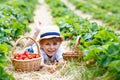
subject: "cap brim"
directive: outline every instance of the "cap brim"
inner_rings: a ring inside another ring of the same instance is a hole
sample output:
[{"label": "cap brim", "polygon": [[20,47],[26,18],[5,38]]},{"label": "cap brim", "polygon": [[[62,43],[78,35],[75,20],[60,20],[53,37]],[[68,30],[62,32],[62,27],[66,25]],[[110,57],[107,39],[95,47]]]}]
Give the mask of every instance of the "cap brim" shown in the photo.
[{"label": "cap brim", "polygon": [[39,42],[44,39],[47,39],[56,37],[61,38],[62,42],[64,39],[64,37],[62,36],[55,36],[51,35],[53,36],[46,36],[43,38],[41,38],[37,41]]}]

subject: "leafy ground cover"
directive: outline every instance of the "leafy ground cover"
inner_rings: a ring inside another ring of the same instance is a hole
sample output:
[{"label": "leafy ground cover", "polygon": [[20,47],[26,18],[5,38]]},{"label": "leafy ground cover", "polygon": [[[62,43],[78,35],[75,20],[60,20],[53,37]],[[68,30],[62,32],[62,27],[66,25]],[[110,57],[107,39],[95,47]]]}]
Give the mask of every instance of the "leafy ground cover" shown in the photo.
[{"label": "leafy ground cover", "polygon": [[78,9],[84,12],[84,13],[88,13],[92,15],[93,18],[100,19],[107,24],[107,25],[117,29],[120,29],[120,28],[119,24],[120,25],[119,21],[120,17],[119,13],[120,14],[119,10],[119,6],[120,4],[118,2],[120,1],[116,0],[115,1],[109,0],[104,0],[106,1],[102,0],[100,1],[90,0],[92,1],[86,0],[87,1],[79,0],[81,1],[76,0],[72,1],[74,0],[67,0],[69,1],[76,6],[76,9]]},{"label": "leafy ground cover", "polygon": [[8,54],[10,50],[13,45],[11,42],[11,41],[15,40],[21,36],[19,35],[23,35],[26,31],[29,31],[29,28],[27,27],[29,22],[33,21],[33,13],[32,13],[34,9],[35,5],[33,5],[37,3],[37,0],[32,1],[26,0],[11,0],[13,1],[6,0],[2,0],[0,4],[0,79],[3,80],[11,80],[15,79],[11,75],[7,73],[5,68],[7,65],[8,59],[6,57]]},{"label": "leafy ground cover", "polygon": [[[75,40],[76,42],[76,38],[77,36],[81,36],[81,42],[79,46],[79,50],[82,50],[84,53],[84,59],[88,65],[88,67],[91,63],[91,59],[94,63],[93,67],[94,66],[98,67],[98,75],[97,73],[96,77],[100,76],[104,76],[104,79],[107,78],[113,77],[115,79],[119,79],[119,66],[120,58],[118,57],[120,54],[119,55],[120,49],[119,50],[120,42],[120,34],[116,33],[115,31],[108,28],[106,28],[102,26],[98,26],[98,24],[94,23],[90,23],[89,20],[85,19],[82,18],[78,16],[73,12],[64,4],[59,0],[55,1],[46,0],[46,1],[49,5],[51,10],[51,13],[54,18],[54,22],[59,26],[60,26],[61,32],[65,37],[67,39],[72,39],[74,44]],[[91,69],[91,71],[95,70],[96,69]],[[88,70],[89,72],[89,67]],[[95,76],[94,77],[95,79]]]},{"label": "leafy ground cover", "polygon": [[[18,3],[16,1],[8,1],[6,0],[1,2],[5,4],[0,5],[0,56],[0,79],[3,80],[9,80],[7,79],[13,80],[14,78],[20,80],[27,80],[25,79],[32,80],[43,80],[41,79],[47,80],[51,79],[52,80],[56,79],[59,80],[87,80],[119,80],[120,74],[120,53],[120,34],[116,33],[115,31],[108,28],[106,28],[102,26],[98,26],[98,24],[93,22],[94,23],[90,23],[89,20],[83,18],[77,15],[72,11],[63,3],[59,0],[45,0],[48,5],[52,15],[54,23],[58,25],[60,27],[61,33],[65,38],[67,40],[71,40],[70,46],[72,47],[75,43],[77,36],[81,36],[80,44],[78,47],[79,50],[84,52],[84,55],[81,59],[81,57],[76,60],[71,60],[73,61],[67,63],[65,67],[53,74],[50,74],[44,70],[43,71],[41,70],[37,72],[32,72],[28,73],[24,72],[15,72],[10,66],[8,72],[15,74],[13,76],[8,74],[5,70],[7,69],[3,68],[7,65],[7,60],[6,56],[12,45],[10,41],[12,40],[16,40],[19,36],[24,34],[25,31],[29,31],[28,26],[27,28],[28,23],[32,21],[33,12],[35,5],[37,2],[37,0],[32,1],[26,0],[19,0]],[[26,75],[21,75],[24,74]]]}]

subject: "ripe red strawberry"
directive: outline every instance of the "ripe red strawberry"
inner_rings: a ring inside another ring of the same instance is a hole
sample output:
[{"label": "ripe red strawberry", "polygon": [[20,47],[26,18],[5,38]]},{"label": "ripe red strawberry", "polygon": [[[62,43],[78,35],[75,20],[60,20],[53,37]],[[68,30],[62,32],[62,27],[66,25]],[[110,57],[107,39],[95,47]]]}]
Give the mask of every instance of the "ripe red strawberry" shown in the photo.
[{"label": "ripe red strawberry", "polygon": [[33,56],[31,57],[36,58],[36,55],[34,54],[31,55]]},{"label": "ripe red strawberry", "polygon": [[21,60],[21,58],[17,56],[15,59],[17,60]]},{"label": "ripe red strawberry", "polygon": [[29,53],[28,58],[31,59],[33,58],[31,53],[30,55]]},{"label": "ripe red strawberry", "polygon": [[19,53],[16,55],[19,57],[21,57],[21,54]]},{"label": "ripe red strawberry", "polygon": [[24,51],[23,55],[24,55],[28,56],[29,54],[29,52],[28,51]]},{"label": "ripe red strawberry", "polygon": [[22,57],[23,61],[27,56],[26,55],[22,55],[21,59]]},{"label": "ripe red strawberry", "polygon": [[36,56],[36,58],[39,58],[40,57],[37,53]]},{"label": "ripe red strawberry", "polygon": [[38,54],[34,53],[32,56],[33,58],[37,58],[40,57]]}]

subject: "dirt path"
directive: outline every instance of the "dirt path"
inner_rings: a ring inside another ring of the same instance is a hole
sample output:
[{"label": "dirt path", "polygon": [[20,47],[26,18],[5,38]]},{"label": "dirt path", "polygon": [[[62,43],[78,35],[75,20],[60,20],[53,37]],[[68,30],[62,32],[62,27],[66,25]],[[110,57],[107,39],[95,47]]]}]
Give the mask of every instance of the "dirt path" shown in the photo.
[{"label": "dirt path", "polygon": [[89,14],[83,13],[82,11],[75,9],[75,6],[71,3],[66,0],[60,0],[74,12],[79,16],[80,16],[84,18],[88,18],[87,19],[91,21],[89,22],[95,22],[100,25],[104,25],[102,21],[91,18],[93,17]]},{"label": "dirt path", "polygon": [[[103,20],[99,20],[93,19],[91,15],[86,13],[84,13],[81,11],[76,9],[74,5],[71,3],[67,1],[69,0],[60,0],[73,11],[79,16],[84,17],[82,18],[86,18],[91,22],[95,22],[99,25],[106,25],[101,21]],[[118,33],[120,33],[120,30],[114,30]]]},{"label": "dirt path", "polygon": [[39,0],[38,6],[37,4],[35,11],[34,12],[35,16],[34,17],[34,23],[31,23],[29,26],[31,30],[31,32],[29,33],[24,34],[26,35],[30,36],[28,35],[33,35],[35,31],[36,22],[40,21],[41,23],[40,27],[46,26],[49,25],[53,25],[52,20],[52,16],[50,14],[49,9],[47,4],[45,4],[44,0]]}]

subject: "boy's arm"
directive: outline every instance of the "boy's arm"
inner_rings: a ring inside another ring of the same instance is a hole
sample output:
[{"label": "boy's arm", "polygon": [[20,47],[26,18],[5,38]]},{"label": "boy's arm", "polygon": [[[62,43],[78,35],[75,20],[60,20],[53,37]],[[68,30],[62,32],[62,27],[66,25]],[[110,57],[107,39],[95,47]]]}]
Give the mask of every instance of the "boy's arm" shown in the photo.
[{"label": "boy's arm", "polygon": [[[24,47],[27,47],[33,44],[34,42],[31,40],[30,39],[27,43],[27,45],[26,43]],[[35,39],[36,39],[40,31],[41,30],[37,30],[34,34],[32,38]]]},{"label": "boy's arm", "polygon": [[[35,23],[35,27],[34,25],[36,31],[34,33],[32,37],[34,39],[36,39],[38,35],[40,32],[40,28],[41,22],[39,21]],[[34,42],[31,40],[27,41],[29,42],[23,47],[27,47],[33,44]]]}]

